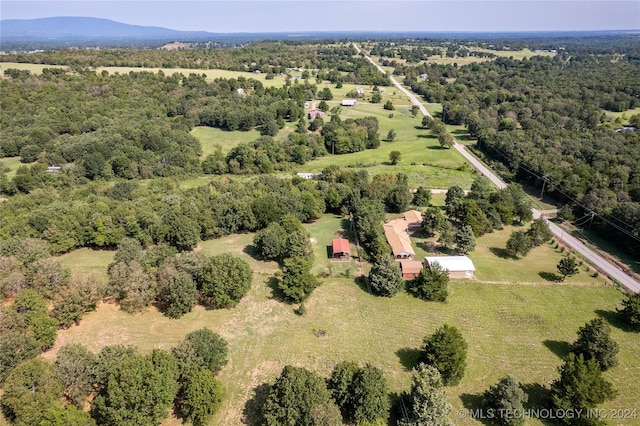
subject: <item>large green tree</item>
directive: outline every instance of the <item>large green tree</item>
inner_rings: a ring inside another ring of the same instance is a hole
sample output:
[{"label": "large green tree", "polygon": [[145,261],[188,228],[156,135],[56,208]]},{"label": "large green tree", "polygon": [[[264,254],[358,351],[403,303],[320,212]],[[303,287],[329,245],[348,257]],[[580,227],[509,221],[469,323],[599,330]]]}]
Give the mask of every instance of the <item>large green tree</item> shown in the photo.
[{"label": "large green tree", "polygon": [[55,367],[56,375],[64,385],[64,394],[67,399],[81,409],[82,409],[87,398],[93,389],[94,384],[97,382],[97,357],[85,347],[79,344],[65,344],[59,351],[56,358]]},{"label": "large green tree", "polygon": [[104,386],[92,402],[91,413],[99,424],[108,425],[137,424],[142,425],[153,425],[158,424],[168,416],[168,412],[178,391],[178,369],[176,360],[168,353],[159,350],[155,350],[150,356],[145,356],[135,353],[129,353],[124,358],[110,366]]},{"label": "large green tree", "polygon": [[443,268],[437,261],[429,265],[424,265],[421,274],[407,283],[407,289],[410,293],[419,298],[428,301],[445,302],[448,296],[448,290],[449,276],[448,271]]},{"label": "large green tree", "polygon": [[484,394],[485,399],[484,403],[487,408],[493,410],[496,415],[495,418],[499,424],[507,426],[520,426],[525,424],[524,405],[528,400],[528,396],[523,389],[515,376],[508,376],[501,379],[496,385],[492,385]]},{"label": "large green tree", "polygon": [[157,278],[157,282],[158,292],[157,299],[161,306],[161,309],[165,315],[171,318],[179,318],[190,311],[197,304],[199,295],[196,284],[193,278],[189,273],[182,271],[178,271],[173,267],[168,265],[163,267],[158,271]]},{"label": "large green tree", "polygon": [[474,250],[476,245],[476,242],[473,230],[472,230],[471,226],[465,224],[457,230],[455,237],[456,248],[459,253],[465,255]]},{"label": "large green tree", "polygon": [[248,263],[239,257],[227,253],[223,253],[212,257],[207,260],[203,266],[198,283],[201,290],[202,298],[203,302],[207,305],[216,308],[229,308],[235,306],[251,287],[252,276],[251,269]]},{"label": "large green tree", "polygon": [[621,318],[629,325],[636,330],[640,330],[640,293],[626,295],[622,302],[623,307],[617,311]]},{"label": "large green tree", "polygon": [[3,386],[3,394],[0,400],[3,412],[12,423],[17,426],[30,426],[39,424],[47,410],[59,406],[63,390],[63,384],[56,376],[53,365],[41,359],[36,359],[23,362],[10,372]]},{"label": "large green tree", "polygon": [[[585,410],[593,409],[598,405],[615,397],[616,393],[612,384],[604,379],[601,371],[595,359],[585,360],[583,356],[570,353],[563,364],[559,369],[560,377],[551,383],[551,401],[556,409],[569,410]],[[571,419],[567,417],[562,419],[565,424],[591,425],[600,423],[598,419],[587,418]]]},{"label": "large green tree", "polygon": [[619,351],[619,345],[611,338],[611,328],[606,324],[602,318],[595,318],[579,328],[577,340],[572,344],[570,350],[577,355],[583,355],[585,360],[594,359],[597,363],[603,372],[617,365],[617,355]]},{"label": "large green tree", "polygon": [[194,331],[186,335],[184,340],[173,349],[173,353],[180,363],[180,369],[183,373],[192,369],[205,368],[216,374],[228,363],[228,346],[226,340],[219,335],[208,328],[203,328]]},{"label": "large green tree", "polygon": [[513,231],[510,236],[506,243],[506,250],[511,256],[515,257],[522,256],[526,256],[532,248],[533,243],[529,235],[522,231]]},{"label": "large green tree", "polygon": [[387,297],[391,297],[398,293],[402,286],[403,282],[402,273],[398,264],[394,259],[389,256],[383,256],[375,260],[368,277],[369,283],[373,292],[378,295]]},{"label": "large green tree", "polygon": [[196,426],[206,425],[219,408],[223,397],[223,392],[221,383],[217,380],[209,369],[205,368],[198,368],[187,371],[183,376],[181,380],[182,384],[178,399],[178,408],[182,416],[188,419]]},{"label": "large green tree", "polygon": [[285,366],[280,375],[270,389],[267,397],[262,407],[262,415],[266,426],[281,426],[285,425],[296,426],[313,426],[313,415],[317,407],[327,404],[330,400],[330,395],[324,379],[304,368],[289,366]]},{"label": "large green tree", "polygon": [[295,303],[299,303],[306,299],[319,284],[319,280],[311,273],[312,262],[302,257],[286,258],[283,263],[283,275],[279,282],[279,288],[287,300]]},{"label": "large green tree", "polygon": [[456,385],[460,382],[464,375],[466,367],[467,343],[457,328],[445,324],[424,340],[423,355],[424,362],[435,367],[440,372],[444,385]]},{"label": "large green tree", "polygon": [[109,274],[110,293],[118,300],[120,306],[124,311],[132,313],[142,311],[154,301],[156,296],[156,282],[154,278],[146,272],[140,264],[133,259],[130,263],[120,262],[116,264],[110,269]]},{"label": "large green tree", "polygon": [[408,405],[402,414],[402,419],[398,422],[398,426],[430,426],[434,425],[443,426],[453,426],[453,422],[450,417],[452,407],[447,401],[440,373],[435,367],[421,363],[411,370],[412,384],[409,394],[404,394],[403,397],[408,403]]},{"label": "large green tree", "polygon": [[336,365],[327,383],[333,399],[340,409],[344,418],[348,421],[357,424],[369,422],[383,421],[387,419],[390,406],[386,381],[381,370],[368,364],[364,367],[360,367],[354,362],[345,361]]}]

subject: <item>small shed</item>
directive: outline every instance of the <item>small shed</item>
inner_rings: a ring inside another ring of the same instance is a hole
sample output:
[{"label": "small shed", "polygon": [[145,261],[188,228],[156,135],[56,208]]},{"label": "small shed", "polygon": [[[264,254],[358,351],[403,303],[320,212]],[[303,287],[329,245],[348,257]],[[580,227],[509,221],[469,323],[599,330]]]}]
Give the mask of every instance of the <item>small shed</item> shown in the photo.
[{"label": "small shed", "polygon": [[450,278],[474,279],[475,275],[475,267],[471,259],[466,256],[438,256],[434,257],[425,257],[424,259],[425,265],[430,266],[437,262],[442,268],[447,270]]},{"label": "small shed", "polygon": [[341,101],[341,106],[353,106],[357,105],[357,101],[356,100],[346,99]]},{"label": "small shed", "polygon": [[334,239],[332,242],[332,258],[339,260],[350,260],[350,245],[348,239],[339,238],[341,239]]},{"label": "small shed", "polygon": [[418,277],[421,273],[423,265],[420,261],[414,260],[404,260],[400,261],[400,265],[402,273],[403,279],[407,280],[412,279]]}]

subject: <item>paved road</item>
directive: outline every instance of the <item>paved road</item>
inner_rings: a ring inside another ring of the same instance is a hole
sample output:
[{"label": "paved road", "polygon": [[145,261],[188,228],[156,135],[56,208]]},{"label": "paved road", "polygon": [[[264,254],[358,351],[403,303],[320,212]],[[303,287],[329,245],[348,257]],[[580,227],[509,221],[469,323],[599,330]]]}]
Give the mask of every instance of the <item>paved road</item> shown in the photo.
[{"label": "paved road", "polygon": [[[619,282],[626,288],[635,293],[640,292],[640,283],[632,277],[628,275],[601,255],[587,247],[583,242],[568,234],[561,228],[545,218],[551,231],[557,239],[567,246],[579,253],[603,273]],[[467,151],[465,147],[456,140],[453,147],[459,152],[481,173],[499,188],[504,188],[508,185],[497,176],[473,155]],[[413,104],[418,106],[424,115],[431,117],[427,110],[417,97],[402,86],[396,79],[389,75],[392,84],[408,96]],[[378,68],[384,75],[388,74],[379,65],[372,60],[369,56],[365,55],[366,59]],[[532,209],[534,218],[544,217],[543,212],[536,209]],[[354,46],[359,53],[361,50],[354,42]]]},{"label": "paved road", "polygon": [[[393,85],[398,89],[404,93],[410,100],[412,104],[418,106],[423,115],[433,118],[428,111],[420,101],[417,96],[408,90],[397,81],[392,75],[388,75],[388,77]],[[364,57],[379,70],[383,74],[387,75],[385,70],[378,64],[374,61],[367,55]],[[360,54],[361,50],[357,44],[353,43],[354,47]]]}]

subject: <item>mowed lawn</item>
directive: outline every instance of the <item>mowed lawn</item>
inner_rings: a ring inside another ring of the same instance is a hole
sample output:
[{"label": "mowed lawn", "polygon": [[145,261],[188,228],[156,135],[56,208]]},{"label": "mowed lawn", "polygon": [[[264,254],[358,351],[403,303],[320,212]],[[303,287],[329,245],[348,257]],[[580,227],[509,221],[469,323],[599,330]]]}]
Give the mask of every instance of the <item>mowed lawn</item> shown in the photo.
[{"label": "mowed lawn", "polygon": [[[251,257],[253,234],[241,234],[200,243],[198,250],[208,254],[230,252],[247,260],[255,271],[252,289],[236,308],[224,310],[206,310],[199,307],[179,320],[166,318],[153,308],[137,315],[129,315],[110,304],[101,304],[97,311],[87,314],[80,325],[60,332],[54,349],[43,355],[51,360],[62,344],[73,342],[83,343],[93,351],[117,343],[137,346],[146,354],[154,348],[172,348],[188,333],[202,327],[208,327],[222,335],[229,342],[229,363],[219,376],[227,392],[221,411],[211,424],[239,425],[256,418],[251,401],[256,387],[274,380],[285,364],[304,366],[326,377],[337,362],[348,360],[373,364],[384,371],[392,392],[407,390],[410,384],[410,368],[415,364],[423,338],[445,322],[458,327],[469,344],[467,373],[459,386],[447,388],[448,397],[455,410],[474,407],[473,399],[502,376],[513,374],[534,390],[533,403],[544,395],[544,390],[558,375],[557,369],[569,343],[574,341],[578,327],[600,314],[613,323],[613,337],[621,346],[620,365],[606,374],[620,392],[605,408],[633,408],[640,390],[640,334],[625,331],[617,327],[614,312],[623,295],[615,288],[601,286],[490,284],[467,281],[455,281],[450,284],[450,299],[444,304],[423,302],[403,292],[393,298],[381,298],[370,295],[341,269],[335,269],[305,303],[308,312],[302,317],[294,313],[295,306],[276,300],[270,279],[278,268],[274,262],[263,262]],[[306,227],[315,241],[316,264],[321,269],[330,264],[326,256],[326,247],[346,223],[339,217],[328,215]],[[87,259],[88,253],[77,256],[79,264],[92,265],[98,264]],[[458,425],[479,424],[472,420],[454,418]],[[550,259],[543,269],[552,270],[556,259]],[[527,424],[542,424],[534,420]]]}]

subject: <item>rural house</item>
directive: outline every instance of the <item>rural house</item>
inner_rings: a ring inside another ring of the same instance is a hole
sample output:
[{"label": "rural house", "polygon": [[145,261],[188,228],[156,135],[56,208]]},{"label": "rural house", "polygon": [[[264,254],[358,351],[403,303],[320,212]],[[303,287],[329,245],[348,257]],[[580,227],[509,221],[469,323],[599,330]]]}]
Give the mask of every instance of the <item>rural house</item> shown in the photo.
[{"label": "rural house", "polygon": [[400,260],[405,259],[412,260],[415,255],[407,229],[407,222],[403,219],[395,219],[383,225],[383,227],[386,239],[391,248],[393,256],[396,260]]},{"label": "rural house", "polygon": [[424,257],[425,266],[429,267],[435,263],[438,263],[442,268],[447,270],[450,278],[460,278],[473,279],[475,276],[475,267],[471,259],[466,256],[437,256],[433,257]]},{"label": "rural house", "polygon": [[415,210],[411,210],[403,213],[404,219],[407,223],[407,232],[411,234],[421,229],[422,227],[422,215],[420,211]]},{"label": "rural house", "polygon": [[339,238],[341,239],[336,239],[332,240],[332,258],[338,260],[350,260],[350,245],[348,239]]}]

